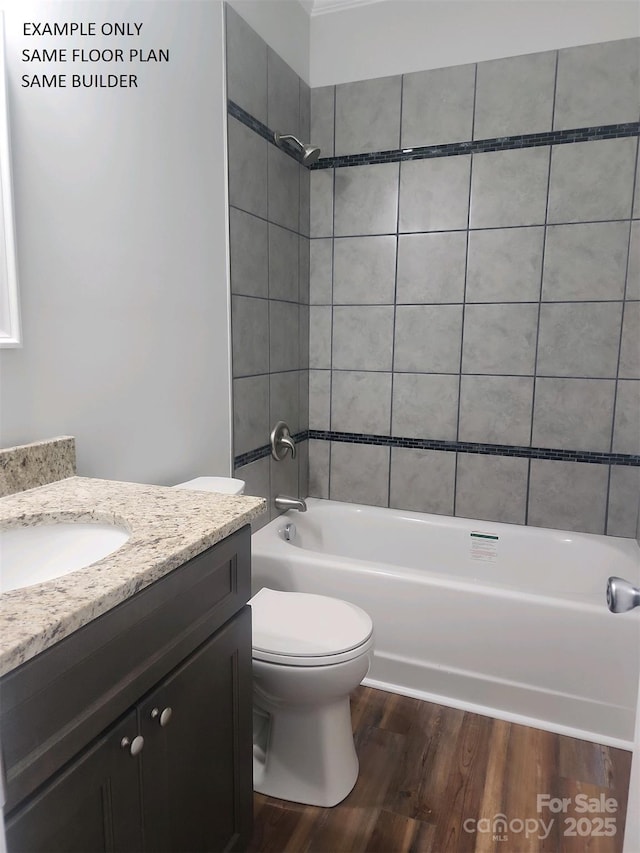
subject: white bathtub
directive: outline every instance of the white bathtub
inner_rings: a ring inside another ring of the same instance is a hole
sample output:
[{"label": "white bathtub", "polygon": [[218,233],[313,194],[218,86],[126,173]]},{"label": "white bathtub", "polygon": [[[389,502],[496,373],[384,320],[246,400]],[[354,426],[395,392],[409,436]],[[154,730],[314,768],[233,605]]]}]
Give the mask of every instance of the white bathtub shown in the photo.
[{"label": "white bathtub", "polygon": [[[608,575],[617,575],[640,584],[640,549],[632,540],[415,513],[308,498],[308,513],[287,512],[253,535],[253,587],[328,594],[360,605],[373,617],[376,641],[374,662],[365,683],[383,689],[622,748],[633,747],[640,651],[640,610],[614,615],[606,607],[605,591]],[[290,522],[298,529],[292,542],[285,541],[282,530]]]}]

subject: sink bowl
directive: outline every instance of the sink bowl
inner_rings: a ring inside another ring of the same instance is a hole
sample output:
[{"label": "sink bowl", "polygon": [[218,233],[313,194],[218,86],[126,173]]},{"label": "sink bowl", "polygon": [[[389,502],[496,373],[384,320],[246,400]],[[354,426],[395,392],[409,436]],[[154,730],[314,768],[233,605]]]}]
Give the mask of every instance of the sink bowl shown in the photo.
[{"label": "sink bowl", "polygon": [[123,527],[105,523],[62,522],[58,523],[42,523],[32,526],[7,528],[0,531],[0,593],[29,586],[57,578],[92,564],[120,548],[128,540],[130,533]]}]

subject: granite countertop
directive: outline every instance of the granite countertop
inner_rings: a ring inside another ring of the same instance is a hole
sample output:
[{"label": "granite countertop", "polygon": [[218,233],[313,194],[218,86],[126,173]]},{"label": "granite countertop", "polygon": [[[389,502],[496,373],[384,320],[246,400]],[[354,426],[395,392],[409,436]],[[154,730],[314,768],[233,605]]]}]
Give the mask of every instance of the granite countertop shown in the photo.
[{"label": "granite countertop", "polygon": [[97,521],[122,525],[131,533],[128,541],[116,551],[90,566],[53,580],[0,594],[0,675],[10,671],[229,535],[260,515],[267,507],[263,498],[171,489],[164,487],[86,478],[75,476],[0,498],[0,527],[26,526],[57,521]]}]

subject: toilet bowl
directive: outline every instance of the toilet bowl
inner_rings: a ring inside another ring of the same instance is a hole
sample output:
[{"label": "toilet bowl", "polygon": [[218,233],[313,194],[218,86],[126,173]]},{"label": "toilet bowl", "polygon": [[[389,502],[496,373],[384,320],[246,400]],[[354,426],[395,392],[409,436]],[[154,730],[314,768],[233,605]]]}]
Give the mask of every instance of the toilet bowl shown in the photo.
[{"label": "toilet bowl", "polygon": [[358,774],[358,762],[352,735],[349,694],[364,678],[369,668],[373,645],[373,626],[369,615],[353,604],[326,596],[284,592],[263,588],[250,601],[253,619],[254,765],[254,790],[277,798],[318,806],[332,807],[346,797],[355,784]]}]

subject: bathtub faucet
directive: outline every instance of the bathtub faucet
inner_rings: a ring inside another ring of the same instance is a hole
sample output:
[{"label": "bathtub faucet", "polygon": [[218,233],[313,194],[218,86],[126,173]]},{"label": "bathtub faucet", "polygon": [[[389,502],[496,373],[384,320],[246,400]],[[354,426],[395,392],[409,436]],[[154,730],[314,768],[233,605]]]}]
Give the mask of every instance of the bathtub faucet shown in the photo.
[{"label": "bathtub faucet", "polygon": [[287,511],[285,510],[294,509],[304,513],[308,510],[304,500],[291,497],[284,495],[277,495],[274,500],[275,505],[278,510]]},{"label": "bathtub faucet", "polygon": [[635,587],[627,581],[618,577],[610,577],[607,584],[607,603],[610,611],[616,613],[625,612],[634,608],[640,606],[640,588]]}]

